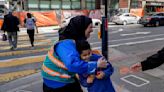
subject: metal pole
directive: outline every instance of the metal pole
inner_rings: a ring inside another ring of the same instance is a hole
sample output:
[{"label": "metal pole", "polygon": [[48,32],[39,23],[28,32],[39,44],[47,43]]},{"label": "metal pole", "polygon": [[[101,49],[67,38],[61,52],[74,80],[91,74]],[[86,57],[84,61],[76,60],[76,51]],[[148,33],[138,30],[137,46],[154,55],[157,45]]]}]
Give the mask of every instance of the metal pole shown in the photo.
[{"label": "metal pole", "polygon": [[105,16],[103,17],[102,18],[101,33],[102,39],[102,53],[104,57],[108,60],[108,18],[107,14],[108,10],[108,2],[109,1],[105,0]]}]

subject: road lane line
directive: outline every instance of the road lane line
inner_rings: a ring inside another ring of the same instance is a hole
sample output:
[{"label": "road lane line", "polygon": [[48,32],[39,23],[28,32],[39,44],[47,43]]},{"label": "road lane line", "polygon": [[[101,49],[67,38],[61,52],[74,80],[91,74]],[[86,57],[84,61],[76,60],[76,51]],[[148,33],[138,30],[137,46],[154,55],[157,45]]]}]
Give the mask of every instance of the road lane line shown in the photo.
[{"label": "road lane line", "polygon": [[18,58],[6,60],[1,60],[0,63],[0,68],[11,67],[21,65],[29,64],[33,63],[42,62],[44,61],[46,55],[41,55],[43,56],[31,56],[23,58]]},{"label": "road lane line", "polygon": [[20,71],[12,72],[1,74],[0,75],[0,82],[6,82],[11,81],[15,79],[17,79],[21,77],[22,77],[33,74],[38,72],[38,71],[34,69],[32,70],[24,70]]}]

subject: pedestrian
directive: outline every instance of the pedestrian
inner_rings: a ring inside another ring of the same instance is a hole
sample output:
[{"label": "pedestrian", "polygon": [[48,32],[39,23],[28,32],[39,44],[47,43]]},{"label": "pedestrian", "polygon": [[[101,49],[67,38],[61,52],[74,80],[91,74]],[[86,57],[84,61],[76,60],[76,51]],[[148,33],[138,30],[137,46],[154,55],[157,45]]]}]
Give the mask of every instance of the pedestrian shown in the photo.
[{"label": "pedestrian", "polygon": [[8,39],[10,47],[11,47],[10,50],[16,50],[17,48],[17,42],[18,36],[17,31],[19,31],[19,26],[18,28],[19,24],[19,19],[11,13],[13,12],[11,11],[9,11],[8,14],[5,15],[4,18],[3,24],[1,30],[4,30],[2,31],[7,32]]},{"label": "pedestrian", "polygon": [[71,19],[68,25],[64,28],[60,29],[59,36],[59,42],[58,42],[53,46],[52,47],[48,53],[43,63],[42,67],[43,87],[43,92],[82,92],[80,85],[75,76],[76,73],[82,74],[85,73],[89,74],[94,73],[97,67],[107,68],[107,62],[101,58],[96,62],[84,62],[84,61],[80,59],[80,56],[76,49],[76,42],[80,40],[86,40],[90,37],[90,33],[93,31],[92,28],[92,22],[91,18],[81,15],[79,16],[77,16]]},{"label": "pedestrian", "polygon": [[27,13],[27,18],[25,18],[24,22],[27,29],[27,33],[29,37],[32,49],[33,47],[34,49],[34,39],[35,29],[35,25],[36,21],[35,18],[33,18],[31,13]]},{"label": "pedestrian", "polygon": [[[96,69],[96,73],[92,74],[79,74],[79,76],[80,82],[82,86],[87,87],[88,92],[115,92],[115,90],[112,84],[110,77],[112,74],[114,70],[111,64],[108,61],[108,65],[107,68],[98,68]],[[81,41],[76,42],[76,47],[80,55],[80,58],[86,62],[95,61],[96,61],[103,56],[97,53],[92,52],[91,48],[88,42],[84,40],[83,40]]]},{"label": "pedestrian", "polygon": [[163,48],[156,53],[148,57],[146,57],[148,58],[138,63],[132,65],[130,68],[132,72],[136,72],[143,71],[156,68],[157,67],[158,67],[164,63],[164,48]]}]

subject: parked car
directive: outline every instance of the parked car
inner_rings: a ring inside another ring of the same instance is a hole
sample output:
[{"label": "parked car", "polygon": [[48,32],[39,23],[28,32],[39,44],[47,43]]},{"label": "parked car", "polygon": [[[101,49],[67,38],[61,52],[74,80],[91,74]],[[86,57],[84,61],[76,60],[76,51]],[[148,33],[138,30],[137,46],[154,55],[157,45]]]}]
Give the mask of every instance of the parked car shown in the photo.
[{"label": "parked car", "polygon": [[143,17],[142,16],[139,22],[141,24],[145,26],[152,25],[153,26],[157,26],[155,27],[162,25],[164,25],[164,13],[162,12],[158,12],[160,13],[149,13]]},{"label": "parked car", "polygon": [[139,22],[140,18],[140,17],[132,13],[121,13],[123,14],[118,14],[113,17],[112,22],[118,24],[124,24],[122,25],[133,24],[131,23],[136,24]]},{"label": "parked car", "polygon": [[[93,27],[100,27],[101,22],[102,24],[101,20],[97,19],[93,19],[92,17],[92,21]],[[62,24],[63,26],[68,25],[69,22],[71,18],[76,17],[74,16],[70,16],[72,17],[65,18],[62,22]]]}]

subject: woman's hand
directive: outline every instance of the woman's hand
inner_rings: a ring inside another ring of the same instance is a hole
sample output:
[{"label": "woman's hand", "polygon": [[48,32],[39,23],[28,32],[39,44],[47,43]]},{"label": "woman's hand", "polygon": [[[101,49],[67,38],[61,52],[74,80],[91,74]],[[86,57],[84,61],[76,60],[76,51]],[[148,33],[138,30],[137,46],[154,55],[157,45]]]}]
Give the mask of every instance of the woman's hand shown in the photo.
[{"label": "woman's hand", "polygon": [[102,71],[99,71],[97,75],[96,76],[97,79],[103,79],[105,75],[106,74]]},{"label": "woman's hand", "polygon": [[104,57],[100,57],[102,58],[98,59],[97,66],[99,68],[106,68],[108,64],[107,61]]}]

